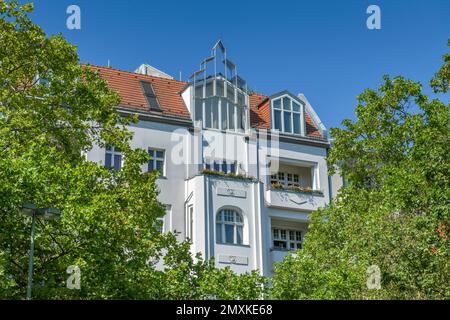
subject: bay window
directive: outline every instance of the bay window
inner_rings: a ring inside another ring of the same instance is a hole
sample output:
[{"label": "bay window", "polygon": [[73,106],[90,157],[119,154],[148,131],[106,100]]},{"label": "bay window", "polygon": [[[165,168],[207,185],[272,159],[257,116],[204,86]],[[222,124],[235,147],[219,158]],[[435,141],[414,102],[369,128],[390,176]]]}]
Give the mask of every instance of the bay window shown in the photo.
[{"label": "bay window", "polygon": [[196,122],[201,121],[204,128],[210,128],[222,130],[239,131],[244,131],[248,120],[248,107],[246,93],[229,82],[221,79],[210,79],[203,83],[196,85],[194,92],[194,119]]}]

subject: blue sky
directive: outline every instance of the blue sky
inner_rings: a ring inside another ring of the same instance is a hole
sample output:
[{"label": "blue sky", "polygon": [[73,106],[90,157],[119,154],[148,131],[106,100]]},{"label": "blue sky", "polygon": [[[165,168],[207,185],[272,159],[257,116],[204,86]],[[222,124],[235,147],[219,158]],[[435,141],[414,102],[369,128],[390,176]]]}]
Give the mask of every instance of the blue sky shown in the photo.
[{"label": "blue sky", "polygon": [[[198,68],[200,61],[209,55],[211,48],[219,37],[225,42],[228,57],[237,64],[239,73],[257,91],[269,95],[286,89],[296,94],[301,92],[305,94],[327,128],[338,126],[344,118],[353,118],[357,95],[367,88],[376,88],[381,82],[382,74],[403,75],[427,85],[429,80],[442,64],[441,56],[447,51],[447,40],[450,36],[450,0],[409,0],[373,1],[357,0],[325,1],[244,1],[157,1],[131,0],[125,1],[89,0],[37,0],[32,18],[49,34],[61,32],[71,42],[78,46],[81,62],[107,66],[108,58],[114,68],[133,71],[142,63],[146,62],[178,78],[181,70],[183,81]],[[81,30],[67,30],[66,25],[66,8],[73,3],[81,8]],[[371,3],[381,7],[381,30],[369,30],[366,26],[367,17],[366,10]]]}]

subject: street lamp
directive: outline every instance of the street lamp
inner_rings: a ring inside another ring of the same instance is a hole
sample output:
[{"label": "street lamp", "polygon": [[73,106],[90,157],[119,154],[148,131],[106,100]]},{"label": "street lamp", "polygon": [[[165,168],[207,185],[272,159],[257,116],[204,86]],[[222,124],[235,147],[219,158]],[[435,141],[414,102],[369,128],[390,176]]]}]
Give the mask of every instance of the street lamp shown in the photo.
[{"label": "street lamp", "polygon": [[22,205],[21,210],[22,214],[32,217],[31,238],[29,257],[28,272],[27,298],[27,300],[31,300],[32,288],[32,283],[33,261],[34,250],[35,230],[35,220],[37,216],[41,216],[44,219],[50,220],[55,219],[60,217],[61,213],[60,209],[52,208],[37,208],[35,204],[30,203],[26,203]]}]

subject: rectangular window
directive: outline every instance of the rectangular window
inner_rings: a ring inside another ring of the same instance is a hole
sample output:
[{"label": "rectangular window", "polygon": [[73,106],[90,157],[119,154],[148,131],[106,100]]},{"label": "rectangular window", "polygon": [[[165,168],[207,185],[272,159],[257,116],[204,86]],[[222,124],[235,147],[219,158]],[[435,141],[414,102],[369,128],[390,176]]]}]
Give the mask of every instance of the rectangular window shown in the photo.
[{"label": "rectangular window", "polygon": [[216,95],[222,97],[224,97],[224,81],[218,80],[216,80]]},{"label": "rectangular window", "polygon": [[161,176],[164,176],[164,165],[165,159],[164,154],[165,154],[164,150],[161,150],[149,148],[148,152],[151,158],[148,163],[148,171],[154,171],[156,170],[160,172]]},{"label": "rectangular window", "polygon": [[273,228],[272,230],[273,240],[273,247],[276,249],[286,250],[288,249],[293,250],[297,250],[302,248],[302,236],[301,231],[293,230],[289,230]]},{"label": "rectangular window", "polygon": [[287,184],[288,186],[292,186],[293,184],[293,175],[290,173],[288,173],[287,176]]},{"label": "rectangular window", "polygon": [[230,164],[230,172],[232,173],[236,173],[236,162],[234,162]]},{"label": "rectangular window", "polygon": [[203,100],[200,99],[196,99],[195,102],[195,121],[202,121],[203,117]]},{"label": "rectangular window", "polygon": [[237,106],[237,116],[238,128],[239,130],[243,130],[244,128],[244,124],[245,124],[243,116],[244,116],[243,112],[243,108],[241,106]]},{"label": "rectangular window", "polygon": [[160,217],[155,220],[157,221],[155,221],[158,232],[161,234],[164,232],[164,218],[162,217]]},{"label": "rectangular window", "polygon": [[203,84],[196,86],[195,91],[195,97],[198,98],[203,98]]},{"label": "rectangular window", "polygon": [[230,224],[224,224],[225,228],[225,243],[235,244],[234,237],[234,225]]},{"label": "rectangular window", "polygon": [[208,99],[206,100],[205,101],[205,116],[203,121],[205,129],[206,128],[211,128],[212,126],[212,99]]},{"label": "rectangular window", "polygon": [[242,244],[243,242],[243,226],[238,225],[237,227],[236,225],[236,230],[237,242],[238,244]]},{"label": "rectangular window", "polygon": [[228,171],[228,165],[225,161],[222,163],[222,167],[221,171],[225,173],[229,172]]},{"label": "rectangular window", "polygon": [[233,86],[229,84],[227,84],[227,96],[228,100],[234,103],[235,103],[235,94],[234,90],[235,91]]},{"label": "rectangular window", "polygon": [[271,177],[271,184],[273,184],[278,183],[277,174],[272,174]]},{"label": "rectangular window", "polygon": [[274,240],[273,244],[274,248],[279,249],[286,249],[286,241],[284,241]]},{"label": "rectangular window", "polygon": [[281,115],[281,111],[279,110],[274,110],[274,129],[281,131],[282,131]]},{"label": "rectangular window", "polygon": [[245,97],[243,93],[239,92],[238,92],[237,96],[238,98],[238,102],[237,100],[238,105],[243,106],[245,105]]},{"label": "rectangular window", "polygon": [[293,113],[293,132],[296,134],[300,134],[300,114],[298,113]]},{"label": "rectangular window", "polygon": [[211,99],[212,107],[211,105],[212,111],[212,128],[219,129],[219,102],[218,98],[213,98]]},{"label": "rectangular window", "polygon": [[110,146],[106,146],[105,159],[105,167],[111,169],[120,170],[122,165],[122,154],[120,149],[116,147]]},{"label": "rectangular window", "polygon": [[275,239],[279,239],[279,230],[277,229],[273,229],[273,238]]},{"label": "rectangular window", "polygon": [[220,99],[221,107],[221,117],[222,125],[221,129],[223,130],[227,130],[228,126],[228,113],[227,100],[223,98]]},{"label": "rectangular window", "polygon": [[230,130],[234,130],[235,128],[235,107],[232,103],[228,102],[228,114],[229,118],[228,127]]},{"label": "rectangular window", "polygon": [[213,95],[213,82],[208,82],[210,83],[206,83],[206,87],[205,92],[206,90],[206,97],[214,96]]},{"label": "rectangular window", "polygon": [[290,112],[286,112],[285,110],[284,115],[284,132],[290,133],[292,132],[291,127],[292,117],[292,113]]}]

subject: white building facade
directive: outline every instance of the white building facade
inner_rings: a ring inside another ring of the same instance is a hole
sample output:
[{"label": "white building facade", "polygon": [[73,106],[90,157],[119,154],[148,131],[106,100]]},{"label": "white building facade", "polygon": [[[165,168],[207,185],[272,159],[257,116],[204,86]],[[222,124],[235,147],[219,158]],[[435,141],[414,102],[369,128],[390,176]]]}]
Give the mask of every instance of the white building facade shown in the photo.
[{"label": "white building facade", "polygon": [[[326,206],[334,195],[330,194],[340,186],[331,184],[332,179],[327,174],[326,156],[330,146],[324,126],[304,95],[295,95],[285,91],[268,96],[248,92],[245,82],[237,73],[237,66],[227,58],[227,51],[220,40],[213,48],[210,56],[201,63],[200,70],[194,73],[189,82],[178,81],[150,66],[141,67],[134,73],[103,67],[93,67],[123,99],[117,110],[124,114],[138,114],[140,120],[127,128],[135,134],[130,146],[147,150],[152,158],[141,170],[158,170],[159,200],[167,207],[161,228],[165,232],[176,231],[180,240],[188,239],[192,241],[191,253],[201,252],[205,259],[214,257],[217,267],[227,266],[239,273],[257,269],[264,275],[272,276],[274,262],[280,261],[293,250],[301,249],[308,226],[310,213],[318,208]],[[88,159],[119,170],[123,160],[119,149],[94,147],[87,155]]]}]

